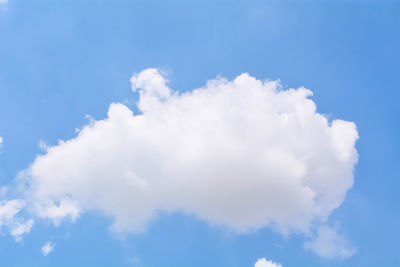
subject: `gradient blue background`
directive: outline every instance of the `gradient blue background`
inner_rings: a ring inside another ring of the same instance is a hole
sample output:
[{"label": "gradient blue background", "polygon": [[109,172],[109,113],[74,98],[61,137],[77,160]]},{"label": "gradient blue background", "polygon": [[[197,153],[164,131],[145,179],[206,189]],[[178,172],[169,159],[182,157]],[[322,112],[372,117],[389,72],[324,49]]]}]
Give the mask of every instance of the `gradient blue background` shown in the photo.
[{"label": "gradient blue background", "polygon": [[[360,157],[355,173],[355,185],[340,208],[331,215],[331,222],[340,224],[342,231],[358,248],[358,253],[345,261],[323,259],[304,249],[304,237],[295,235],[285,238],[267,229],[244,235],[233,235],[223,229],[213,228],[194,218],[177,214],[163,215],[151,224],[146,234],[115,238],[108,230],[111,220],[98,214],[86,214],[76,223],[55,228],[47,222],[37,221],[30,234],[20,244],[5,234],[0,235],[0,266],[141,266],[148,267],[211,266],[226,267],[253,266],[257,258],[263,257],[281,263],[285,266],[400,266],[400,191],[399,169],[400,109],[398,104],[400,95],[400,3],[395,1],[260,1],[129,1],[73,0],[68,1],[11,0],[0,9],[0,134],[5,142],[0,154],[0,185],[10,185],[19,171],[27,167],[40,151],[38,144],[40,140],[56,145],[57,140],[75,137],[75,128],[86,124],[85,113],[97,119],[105,118],[110,102],[124,102],[134,109],[137,95],[130,90],[129,77],[147,67],[158,67],[168,71],[171,88],[183,91],[202,86],[209,79],[221,75],[230,79],[245,71],[258,78],[280,79],[285,87],[305,86],[314,92],[313,100],[317,103],[319,112],[337,118],[353,121],[357,124],[360,137],[357,146]],[[39,249],[48,239],[56,243],[55,250],[45,258]]]}]

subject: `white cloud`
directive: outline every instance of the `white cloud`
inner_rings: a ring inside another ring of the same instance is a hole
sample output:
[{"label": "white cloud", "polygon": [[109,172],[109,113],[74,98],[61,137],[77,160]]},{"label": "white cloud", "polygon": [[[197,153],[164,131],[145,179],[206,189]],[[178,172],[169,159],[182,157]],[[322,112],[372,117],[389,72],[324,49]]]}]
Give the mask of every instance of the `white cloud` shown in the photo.
[{"label": "white cloud", "polygon": [[255,264],[254,267],[282,267],[282,265],[277,263],[271,262],[273,261],[268,261],[264,258],[261,258],[263,259],[259,259]]},{"label": "white cloud", "polygon": [[62,198],[64,199],[59,200],[57,204],[50,202],[35,206],[37,216],[43,218],[51,218],[55,226],[57,226],[65,219],[69,219],[74,222],[80,216],[80,211],[76,204],[67,198]]},{"label": "white cloud", "polygon": [[[3,143],[3,139],[0,135],[0,149],[2,147]],[[2,0],[0,0],[0,1],[1,1]]]},{"label": "white cloud", "polygon": [[4,200],[0,201],[0,227],[6,224],[7,224],[14,219],[15,215],[24,207],[24,203],[20,200],[15,199],[13,200],[6,201]]},{"label": "white cloud", "polygon": [[8,2],[8,0],[0,0],[0,4],[7,4]]},{"label": "white cloud", "polygon": [[44,256],[46,256],[54,249],[55,245],[50,242],[46,242],[42,248],[41,249],[42,252]]},{"label": "white cloud", "polygon": [[[11,200],[0,200],[0,229],[4,227],[8,228],[10,234],[14,237],[16,241],[22,241],[22,234],[29,233],[34,223],[33,219],[26,220],[26,221],[22,219],[17,217],[17,215],[25,206],[24,200],[16,199]],[[6,193],[3,192],[2,195]]]},{"label": "white cloud", "polygon": [[22,235],[30,232],[31,229],[34,223],[34,219],[30,219],[24,222],[17,221],[13,222],[13,223],[10,228],[10,234],[14,237],[16,241],[21,241],[22,239]]},{"label": "white cloud", "polygon": [[316,238],[312,241],[305,244],[306,248],[311,250],[317,254],[322,257],[331,258],[339,258],[344,259],[350,257],[358,250],[351,244],[341,235],[337,233],[337,230],[326,226],[321,226],[318,230]]},{"label": "white cloud", "polygon": [[310,98],[313,93],[305,88],[282,90],[278,81],[260,81],[245,73],[230,81],[220,78],[208,82],[205,87],[180,94],[170,89],[165,78],[155,69],[148,69],[131,77],[132,89],[141,93],[138,105],[141,114],[135,114],[125,105],[118,103],[110,104],[107,119],[92,122],[81,130],[77,137],[47,148],[47,153],[38,156],[26,171],[28,186],[24,196],[40,217],[53,219],[56,224],[66,218],[74,220],[85,210],[94,210],[114,218],[113,230],[120,232],[140,232],[160,211],[189,213],[212,224],[223,225],[240,232],[272,225],[284,233],[291,231],[308,232],[313,222],[326,219],[329,214],[342,203],[347,191],[353,184],[353,169],[358,159],[355,143],[358,137],[355,123],[339,120],[329,121],[324,115],[317,113],[315,104]]}]

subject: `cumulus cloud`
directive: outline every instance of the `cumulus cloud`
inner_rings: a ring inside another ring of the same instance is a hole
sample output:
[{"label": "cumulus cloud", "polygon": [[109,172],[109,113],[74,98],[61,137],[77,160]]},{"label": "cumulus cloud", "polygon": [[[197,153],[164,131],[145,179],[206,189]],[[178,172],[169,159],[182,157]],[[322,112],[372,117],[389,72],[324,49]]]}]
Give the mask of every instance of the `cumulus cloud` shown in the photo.
[{"label": "cumulus cloud", "polygon": [[55,245],[50,242],[46,242],[41,249],[43,255],[46,256],[54,249]]},{"label": "cumulus cloud", "polygon": [[282,265],[277,263],[271,262],[273,261],[268,261],[264,258],[261,258],[263,259],[259,259],[255,264],[254,267],[282,267]]},{"label": "cumulus cloud", "polygon": [[316,105],[310,98],[313,92],[304,88],[283,90],[277,81],[259,81],[245,72],[231,81],[221,78],[209,81],[204,87],[183,93],[179,93],[169,88],[167,79],[156,69],[147,69],[131,77],[132,89],[139,92],[138,115],[121,103],[111,103],[106,119],[91,122],[81,129],[76,137],[46,148],[46,154],[38,156],[25,172],[27,187],[24,198],[32,205],[32,209],[39,217],[52,219],[56,225],[66,219],[76,220],[83,212],[93,210],[114,218],[112,229],[118,232],[136,232],[144,230],[147,224],[161,212],[181,212],[194,215],[213,225],[224,225],[237,232],[243,232],[271,225],[283,233],[294,231],[307,233],[313,222],[323,220],[344,201],[347,190],[353,186],[353,169],[358,157],[355,145],[358,135],[355,123],[341,120],[330,121],[323,115],[316,112]]},{"label": "cumulus cloud", "polygon": [[345,259],[351,256],[358,251],[354,246],[347,241],[343,235],[338,234],[337,229],[325,226],[321,226],[318,230],[316,238],[312,241],[305,244],[306,248],[311,250],[317,254],[322,257],[331,258],[338,258]]}]

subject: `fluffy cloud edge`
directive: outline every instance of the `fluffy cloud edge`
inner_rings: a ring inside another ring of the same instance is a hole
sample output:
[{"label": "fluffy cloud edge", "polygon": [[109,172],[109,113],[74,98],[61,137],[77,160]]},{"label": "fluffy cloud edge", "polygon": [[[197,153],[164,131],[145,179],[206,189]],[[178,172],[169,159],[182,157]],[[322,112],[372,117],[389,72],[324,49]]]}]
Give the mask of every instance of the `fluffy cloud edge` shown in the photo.
[{"label": "fluffy cloud edge", "polygon": [[276,263],[272,261],[266,260],[265,258],[261,258],[259,259],[258,259],[254,266],[255,267],[282,267],[282,265],[278,263]]}]

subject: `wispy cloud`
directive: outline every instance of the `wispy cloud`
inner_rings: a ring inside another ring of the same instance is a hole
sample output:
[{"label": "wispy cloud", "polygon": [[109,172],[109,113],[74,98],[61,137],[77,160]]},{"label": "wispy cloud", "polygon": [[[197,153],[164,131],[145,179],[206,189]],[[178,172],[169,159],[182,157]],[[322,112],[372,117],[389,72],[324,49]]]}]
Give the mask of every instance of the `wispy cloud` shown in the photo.
[{"label": "wispy cloud", "polygon": [[306,248],[311,250],[317,254],[322,257],[331,258],[338,258],[345,259],[351,256],[357,252],[357,250],[350,242],[346,240],[344,236],[338,233],[338,229],[333,228],[325,226],[321,226],[318,230],[316,238],[312,241],[306,243],[305,246]]},{"label": "wispy cloud", "polygon": [[46,256],[54,249],[55,245],[49,241],[50,242],[46,242],[41,249],[42,252],[44,256]]},{"label": "wispy cloud", "polygon": [[[29,233],[34,223],[33,219],[26,220],[16,215],[25,207],[25,202],[19,199],[6,200],[2,199],[4,200],[0,200],[0,228],[5,227],[8,229],[10,234],[14,237],[16,241],[21,241],[23,234]],[[5,195],[5,192],[2,192],[0,195]]]}]

